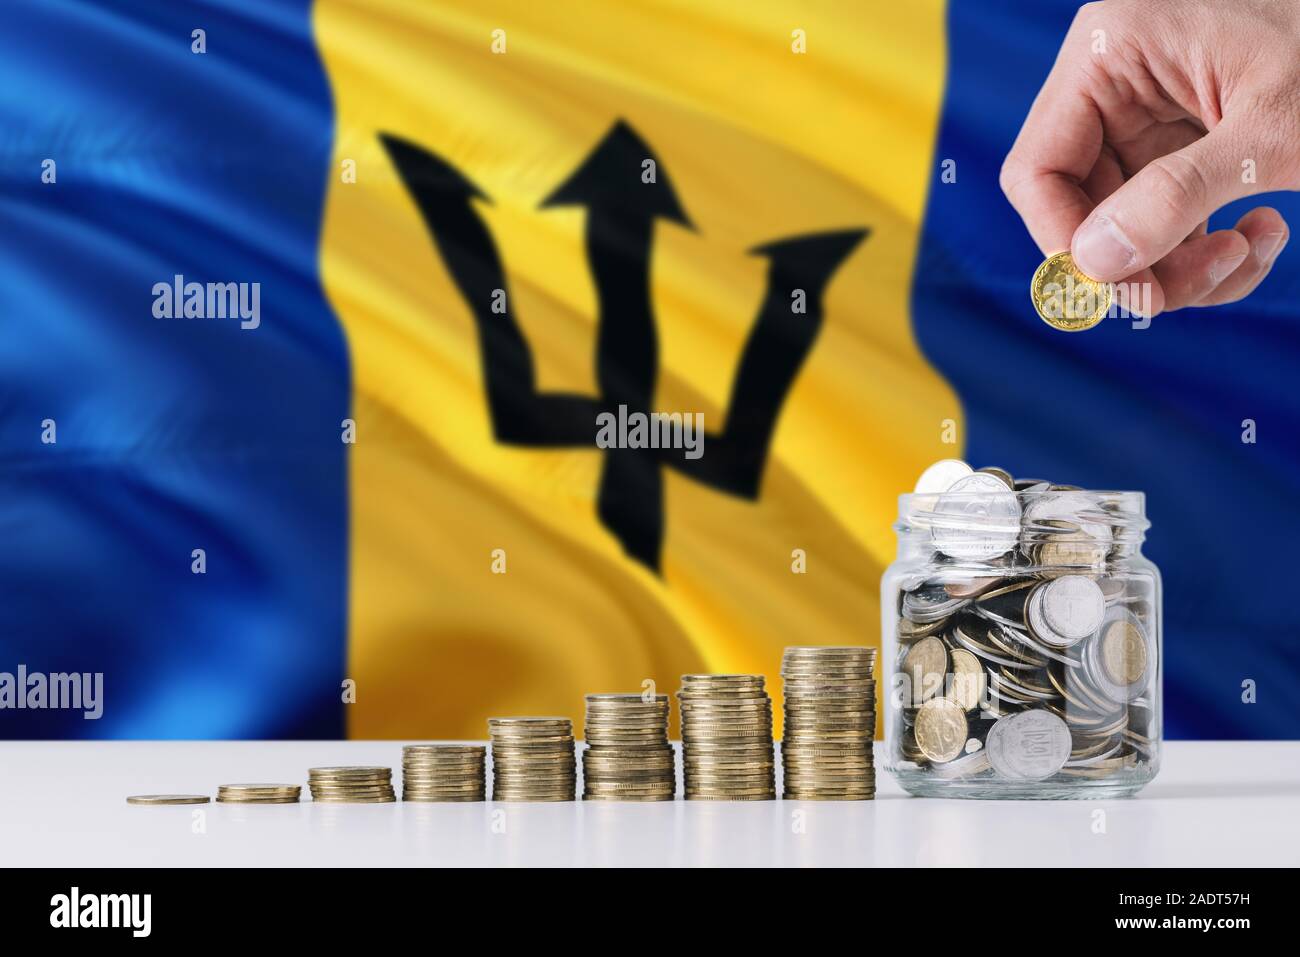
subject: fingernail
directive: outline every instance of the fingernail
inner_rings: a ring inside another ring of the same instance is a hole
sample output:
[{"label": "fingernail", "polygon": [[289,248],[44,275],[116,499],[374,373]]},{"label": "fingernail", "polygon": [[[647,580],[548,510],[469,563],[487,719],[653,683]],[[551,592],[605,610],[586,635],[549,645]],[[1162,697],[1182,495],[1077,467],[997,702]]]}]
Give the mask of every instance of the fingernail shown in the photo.
[{"label": "fingernail", "polygon": [[1217,285],[1234,272],[1246,258],[1246,254],[1229,257],[1219,259],[1213,263],[1210,272],[1212,282]]},{"label": "fingernail", "polygon": [[1107,280],[1119,279],[1133,272],[1137,257],[1135,248],[1115,222],[1103,217],[1098,217],[1088,222],[1073,240],[1073,254],[1076,265],[1086,274],[1096,279]]},{"label": "fingernail", "polygon": [[1287,238],[1285,232],[1276,232],[1262,236],[1259,240],[1256,247],[1256,254],[1263,264],[1270,264],[1284,246]]}]

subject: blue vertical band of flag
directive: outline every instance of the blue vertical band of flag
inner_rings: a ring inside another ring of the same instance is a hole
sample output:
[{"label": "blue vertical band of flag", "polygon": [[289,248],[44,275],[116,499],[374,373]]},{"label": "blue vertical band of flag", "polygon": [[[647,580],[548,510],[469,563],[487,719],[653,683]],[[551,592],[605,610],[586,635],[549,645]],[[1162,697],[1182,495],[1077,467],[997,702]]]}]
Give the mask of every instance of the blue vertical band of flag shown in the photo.
[{"label": "blue vertical band of flag", "polygon": [[[0,609],[0,671],[104,672],[104,717],[87,722],[78,711],[5,711],[0,726],[5,737],[328,738],[344,734],[340,686],[346,661],[347,505],[345,451],[339,435],[351,401],[347,351],[339,325],[324,300],[318,274],[318,240],[332,137],[332,100],[311,36],[309,3],[241,0],[202,4],[17,0],[0,8]],[[229,319],[154,319],[151,288],[177,274],[198,282],[261,282],[261,326],[247,331]],[[57,183],[41,183],[43,160],[54,159]],[[45,420],[55,422],[57,444],[41,443]],[[194,549],[206,554],[206,574],[192,573]],[[206,53],[192,52],[194,30],[205,30]]]},{"label": "blue vertical band of flag", "polygon": [[[1300,711],[1292,690],[1300,684],[1300,627],[1290,606],[1293,543],[1300,541],[1300,254],[1295,241],[1283,252],[1267,280],[1243,302],[1210,310],[1187,310],[1157,318],[1147,330],[1115,317],[1084,334],[1059,334],[1037,319],[1028,300],[1028,278],[1042,257],[997,186],[1000,165],[1053,62],[1077,5],[1063,0],[1027,7],[1012,0],[951,0],[948,13],[950,59],[936,160],[913,291],[913,321],[922,350],[962,397],[967,425],[967,454],[973,463],[1089,487],[1145,491],[1151,528],[1145,551],[1163,572],[1165,732],[1171,738],[1300,738]],[[1253,205],[1273,205],[1294,227],[1300,223],[1300,198],[1292,192],[1236,203],[1213,217],[1210,228],[1228,228]],[[941,182],[941,162],[955,160],[956,183]],[[1257,443],[1242,443],[1243,421],[1256,421]]]}]

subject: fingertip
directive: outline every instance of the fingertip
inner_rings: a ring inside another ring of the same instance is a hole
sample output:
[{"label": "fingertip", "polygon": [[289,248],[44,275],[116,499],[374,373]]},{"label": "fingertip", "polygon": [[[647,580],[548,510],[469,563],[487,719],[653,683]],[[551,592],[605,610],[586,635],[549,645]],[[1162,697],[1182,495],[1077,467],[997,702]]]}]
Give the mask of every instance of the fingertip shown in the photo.
[{"label": "fingertip", "polygon": [[1246,261],[1252,245],[1243,234],[1234,230],[1221,230],[1183,242],[1153,266],[1153,271],[1165,291],[1167,311],[1174,311],[1199,302],[1215,293],[1225,281],[1234,276]]},{"label": "fingertip", "polygon": [[1267,269],[1271,266],[1288,242],[1290,233],[1289,225],[1279,211],[1272,207],[1262,206],[1251,210],[1239,219],[1236,228],[1247,240],[1259,264]]},{"label": "fingertip", "polygon": [[1276,208],[1269,206],[1260,206],[1250,210],[1237,221],[1235,228],[1239,231],[1247,234],[1252,231],[1269,231],[1275,229],[1286,229],[1288,225],[1284,217]]},{"label": "fingertip", "polygon": [[1108,217],[1094,215],[1082,223],[1072,236],[1071,253],[1076,265],[1088,276],[1099,281],[1117,281],[1132,275],[1140,266],[1136,247],[1116,222]]},{"label": "fingertip", "polygon": [[1284,222],[1275,210],[1263,208],[1250,212],[1239,221],[1233,233],[1233,253],[1240,257],[1233,269],[1193,304],[1199,306],[1220,305],[1238,301],[1251,293],[1268,274],[1289,235]]},{"label": "fingertip", "polygon": [[1210,278],[1215,285],[1221,283],[1239,268],[1252,251],[1252,242],[1237,229],[1217,231],[1206,236],[1214,236],[1213,250],[1214,256],[1210,269]]}]

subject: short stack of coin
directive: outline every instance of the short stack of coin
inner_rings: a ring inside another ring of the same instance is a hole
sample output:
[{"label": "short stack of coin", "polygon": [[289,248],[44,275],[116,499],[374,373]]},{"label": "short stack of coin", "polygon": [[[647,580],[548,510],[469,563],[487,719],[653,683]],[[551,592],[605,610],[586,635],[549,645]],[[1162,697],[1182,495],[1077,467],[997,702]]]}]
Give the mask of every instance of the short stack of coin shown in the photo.
[{"label": "short stack of coin", "polygon": [[300,799],[301,787],[297,785],[277,784],[232,784],[219,786],[216,801],[224,803],[252,803],[273,804],[298,803]]},{"label": "short stack of coin", "polygon": [[764,677],[755,675],[684,675],[678,696],[681,710],[685,796],[688,800],[770,800],[776,798],[771,701],[764,688]]},{"label": "short stack of coin", "polygon": [[486,795],[486,750],[484,746],[460,745],[411,745],[403,747],[403,800],[423,802],[484,802]]},{"label": "short stack of coin", "polygon": [[567,718],[516,717],[489,719],[493,772],[493,801],[574,801],[576,789],[576,764],[571,720]]},{"label": "short stack of coin", "polygon": [[675,756],[668,738],[669,703],[667,695],[644,696],[639,694],[592,694],[586,696],[585,738],[587,746],[583,753],[583,800],[648,801],[673,800],[676,789]]},{"label": "short stack of coin", "polygon": [[391,768],[374,766],[334,767],[313,768],[309,770],[309,783],[313,800],[317,802],[358,803],[387,803],[395,801],[395,795],[391,780]]},{"label": "short stack of coin", "polygon": [[874,797],[875,783],[873,753],[875,722],[875,650],[867,647],[790,647],[785,650],[781,672],[784,688],[784,728],[782,744],[784,798],[804,800],[866,800]]}]

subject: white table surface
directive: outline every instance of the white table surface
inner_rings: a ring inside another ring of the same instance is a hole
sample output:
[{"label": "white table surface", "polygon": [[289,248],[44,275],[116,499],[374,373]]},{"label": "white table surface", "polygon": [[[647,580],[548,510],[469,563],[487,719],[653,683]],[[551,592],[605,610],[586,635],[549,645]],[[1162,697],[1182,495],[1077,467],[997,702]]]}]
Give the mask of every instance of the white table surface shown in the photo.
[{"label": "white table surface", "polygon": [[219,783],[304,782],[310,765],[385,764],[400,772],[400,742],[0,742],[0,864],[23,866],[212,866],[627,865],[1178,866],[1300,865],[1300,742],[1168,742],[1160,775],[1134,800],[1002,803],[908,798],[880,771],[876,801],[856,803],[801,802],[713,803],[430,804],[241,806],[212,803],[199,806],[145,807],[126,805],[126,795],[149,793],[214,793]]}]

